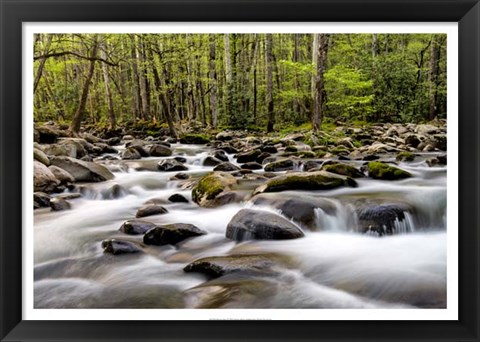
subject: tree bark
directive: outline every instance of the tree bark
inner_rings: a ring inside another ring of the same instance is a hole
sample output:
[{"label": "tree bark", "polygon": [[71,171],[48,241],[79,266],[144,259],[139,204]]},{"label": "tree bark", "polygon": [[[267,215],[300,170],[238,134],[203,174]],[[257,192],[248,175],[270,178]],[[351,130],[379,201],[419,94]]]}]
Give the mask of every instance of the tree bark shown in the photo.
[{"label": "tree bark", "polygon": [[217,96],[217,84],[216,63],[216,59],[215,38],[215,34],[210,34],[209,37],[210,51],[209,72],[209,76],[211,84],[210,88],[210,94],[211,116],[211,123],[214,128],[216,128],[218,123],[218,119]]},{"label": "tree bark", "polygon": [[[35,93],[43,73],[43,71],[46,61],[47,57],[45,57],[40,59],[39,66],[37,72],[35,76],[34,85],[34,93]],[[53,36],[53,34],[49,34],[45,48],[45,54],[47,54],[50,47]],[[39,34],[38,37],[40,36]]]},{"label": "tree bark", "polygon": [[141,95],[142,111],[142,119],[148,119],[150,115],[150,109],[148,85],[146,67],[146,60],[144,46],[144,37],[141,36],[139,39],[139,49],[137,49],[137,60],[140,60],[139,75]]},{"label": "tree bark", "polygon": [[[107,64],[102,62],[103,77],[104,79],[106,96],[107,98],[108,115],[110,122],[110,128],[115,130],[116,126],[116,118],[114,110],[114,104],[112,94],[110,88],[110,79],[108,71],[108,67]],[[107,45],[105,40],[100,37],[101,42],[100,53],[102,59],[107,60],[107,55],[106,51]]]},{"label": "tree bark", "polygon": [[437,115],[437,97],[438,77],[439,71],[440,49],[439,42],[437,36],[433,34],[431,48],[431,52],[429,70],[429,120],[433,120]]},{"label": "tree bark", "polygon": [[314,92],[313,101],[313,109],[312,122],[313,130],[318,131],[321,127],[323,117],[325,97],[324,80],[324,74],[326,66],[328,47],[328,42],[329,34],[315,34],[313,50],[315,59],[314,60],[315,66],[314,85],[313,94]]},{"label": "tree bark", "polygon": [[139,118],[141,114],[141,108],[140,101],[141,103],[140,83],[138,69],[137,57],[136,44],[136,39],[134,34],[130,35],[131,43],[131,53],[133,72],[133,79],[134,87],[133,85],[134,105],[134,118],[135,120]]},{"label": "tree bark", "polygon": [[83,87],[79,104],[72,120],[70,127],[71,133],[77,134],[80,130],[81,122],[83,118],[86,104],[92,79],[94,74],[95,64],[98,47],[98,38],[95,34],[93,38],[93,43],[91,55],[92,59],[90,61],[89,69],[88,74]]},{"label": "tree bark", "polygon": [[272,132],[275,122],[274,108],[273,95],[273,77],[272,73],[273,55],[272,43],[273,43],[273,34],[267,34],[265,44],[266,53],[267,75],[267,91],[266,96],[268,119],[267,128],[267,132]]}]

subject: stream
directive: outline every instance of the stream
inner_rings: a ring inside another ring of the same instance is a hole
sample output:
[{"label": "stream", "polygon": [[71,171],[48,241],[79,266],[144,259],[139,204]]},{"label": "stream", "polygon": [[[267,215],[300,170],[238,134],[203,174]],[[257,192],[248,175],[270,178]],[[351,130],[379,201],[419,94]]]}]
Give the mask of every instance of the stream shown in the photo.
[{"label": "stream", "polygon": [[[399,163],[399,167],[413,174],[412,178],[396,181],[386,181],[363,178],[357,179],[358,187],[342,187],[331,190],[276,192],[268,196],[316,197],[327,200],[332,210],[316,209],[312,227],[300,226],[306,236],[290,240],[252,240],[236,242],[226,238],[226,227],[234,215],[243,208],[259,209],[281,214],[279,210],[265,203],[260,204],[247,200],[214,208],[202,208],[191,200],[191,188],[180,188],[190,180],[170,180],[177,172],[139,171],[138,165],[155,163],[172,157],[150,157],[135,161],[110,160],[103,163],[116,175],[112,181],[82,184],[82,196],[71,200],[72,209],[56,212],[46,208],[34,210],[34,274],[35,308],[446,308],[446,256],[447,252],[446,217],[446,166],[429,167],[424,161],[436,153],[420,153],[413,163]],[[190,223],[207,232],[201,236],[188,239],[176,245],[156,246],[142,244],[142,235],[127,235],[119,231],[121,224],[133,218],[143,203],[154,198],[164,201],[168,213],[142,218],[155,224]],[[279,255],[289,259],[288,266],[274,266],[272,273],[250,276],[244,273],[230,274],[213,280],[200,273],[186,273],[183,268],[198,258],[252,253]],[[402,219],[395,222],[395,234],[380,237],[371,232],[358,232],[357,206],[366,201],[399,204],[407,208]],[[173,156],[184,156],[188,169],[185,173],[196,178],[211,171],[213,167],[201,165],[212,149],[204,145],[172,144]],[[101,242],[106,239],[119,239],[133,242],[141,247],[141,253],[116,255],[104,253]],[[248,195],[260,182],[254,180],[241,181],[241,191]],[[119,198],[112,198],[107,190],[115,184],[121,185],[122,192]],[[173,194],[182,194],[189,203],[169,203],[167,199]],[[359,169],[363,161],[347,161]],[[395,156],[383,155],[382,160],[394,161]],[[229,161],[237,165],[233,155],[229,154]],[[253,173],[264,174],[263,169]]]}]

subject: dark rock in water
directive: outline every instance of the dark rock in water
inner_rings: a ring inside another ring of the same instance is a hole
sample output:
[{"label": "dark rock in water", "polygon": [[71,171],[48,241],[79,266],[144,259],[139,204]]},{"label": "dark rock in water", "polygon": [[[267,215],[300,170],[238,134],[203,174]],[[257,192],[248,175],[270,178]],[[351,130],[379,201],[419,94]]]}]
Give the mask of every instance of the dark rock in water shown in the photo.
[{"label": "dark rock in water", "polygon": [[115,177],[106,167],[92,162],[83,161],[76,159],[68,157],[55,157],[51,159],[51,164],[59,167],[65,170],[69,173],[74,177],[76,181],[95,182],[99,182],[112,179]]},{"label": "dark rock in water", "polygon": [[271,162],[265,165],[265,171],[270,172],[277,172],[282,171],[293,170],[297,165],[298,164],[291,159],[282,159],[272,162]]},{"label": "dark rock in water", "polygon": [[169,172],[174,171],[181,171],[188,170],[188,168],[180,162],[175,159],[165,159],[167,160],[163,160],[158,163],[158,169],[161,171]]},{"label": "dark rock in water", "polygon": [[131,242],[127,241],[113,239],[110,239],[102,241],[101,245],[104,251],[104,253],[107,253],[115,255],[124,254],[137,253],[141,251],[141,250],[138,246]]},{"label": "dark rock in water", "polygon": [[107,189],[106,189],[101,192],[102,198],[107,200],[112,199],[117,199],[126,196],[128,193],[127,189],[126,189],[122,186],[118,184],[113,185]]},{"label": "dark rock in water", "polygon": [[263,168],[262,165],[256,162],[249,162],[242,165],[241,166],[242,169],[254,170],[258,170]]},{"label": "dark rock in water", "polygon": [[395,222],[400,222],[405,220],[405,213],[407,209],[398,205],[390,204],[384,205],[376,205],[358,209],[357,210],[358,223],[360,232],[369,233],[380,236],[387,235],[391,235],[400,232],[396,232]]},{"label": "dark rock in water", "polygon": [[185,272],[196,272],[204,274],[212,278],[217,278],[228,274],[237,273],[244,273],[252,275],[268,275],[277,274],[276,269],[289,267],[293,264],[286,256],[270,253],[272,254],[243,254],[223,256],[219,256],[207,257],[196,260],[187,265],[184,269]]},{"label": "dark rock in water", "polygon": [[217,150],[216,152],[215,150],[214,157],[217,159],[224,162],[228,162],[229,161],[228,157],[225,153],[225,151],[221,150]]},{"label": "dark rock in water", "polygon": [[41,192],[36,192],[33,194],[34,198],[34,209],[48,207],[50,206],[50,201],[51,199],[49,195],[45,193]]},{"label": "dark rock in water", "polygon": [[123,151],[121,156],[122,160],[134,160],[141,159],[141,155],[138,151],[138,150],[132,147],[130,147]]},{"label": "dark rock in water", "polygon": [[405,137],[405,143],[408,145],[413,146],[411,147],[417,148],[421,141],[418,136],[414,134],[411,134]]},{"label": "dark rock in water", "polygon": [[240,170],[241,169],[237,166],[229,162],[224,162],[215,166],[213,170],[216,171],[223,171],[228,172]]},{"label": "dark rock in water", "polygon": [[227,226],[226,237],[235,241],[254,240],[262,240],[293,239],[303,237],[304,234],[300,228],[296,225],[279,215],[267,211],[247,209],[242,209],[233,217]]},{"label": "dark rock in water", "polygon": [[437,135],[433,135],[433,144],[434,148],[436,148],[442,151],[447,151],[447,135],[445,134],[435,134]]},{"label": "dark rock in water", "polygon": [[184,173],[179,173],[175,174],[172,178],[174,179],[183,180],[189,179],[191,177],[188,174]]},{"label": "dark rock in water", "polygon": [[321,165],[321,163],[316,161],[310,160],[309,161],[305,161],[303,164],[303,169],[304,171],[308,171],[316,169],[318,172]]},{"label": "dark rock in water", "polygon": [[71,204],[64,199],[60,198],[52,198],[50,201],[50,206],[53,212],[54,211],[60,211],[67,210],[71,209]]},{"label": "dark rock in water", "polygon": [[182,163],[186,163],[187,161],[187,159],[183,157],[179,156],[175,156],[174,159],[179,162]]},{"label": "dark rock in water", "polygon": [[151,146],[149,151],[150,155],[156,157],[171,156],[173,152],[172,151],[170,148],[161,144],[155,144]]},{"label": "dark rock in water", "polygon": [[237,161],[239,163],[243,163],[252,162],[256,160],[259,156],[261,153],[261,151],[259,150],[250,150],[252,151],[242,152],[236,155]]},{"label": "dark rock in water", "polygon": [[262,164],[267,158],[271,157],[271,154],[267,152],[263,152],[256,158],[256,162]]},{"label": "dark rock in water", "polygon": [[143,240],[144,243],[148,245],[167,245],[169,244],[174,245],[186,239],[203,235],[207,234],[206,232],[191,224],[175,223],[173,224],[159,225],[151,229],[145,233]]},{"label": "dark rock in water", "polygon": [[48,167],[38,161],[34,161],[34,191],[39,192],[37,191],[44,192],[50,192],[54,190],[60,183],[60,182],[51,171]]},{"label": "dark rock in water", "polygon": [[387,180],[398,180],[412,177],[412,174],[406,171],[396,167],[380,162],[371,161],[367,164],[367,168],[369,177],[376,179]]},{"label": "dark rock in water", "polygon": [[145,217],[155,215],[163,214],[168,213],[168,210],[162,206],[160,205],[150,204],[140,208],[137,212],[136,215],[137,218]]},{"label": "dark rock in water", "polygon": [[125,221],[119,229],[119,231],[129,235],[139,235],[144,234],[149,230],[155,227],[156,225],[154,223],[142,220],[134,219],[133,220],[129,220]]},{"label": "dark rock in water", "polygon": [[426,160],[427,165],[431,167],[436,166],[443,166],[447,165],[447,155],[441,155],[434,157],[433,157]]},{"label": "dark rock in water", "polygon": [[167,199],[171,202],[176,203],[187,203],[189,202],[187,198],[180,194],[173,194]]},{"label": "dark rock in water", "polygon": [[360,178],[365,177],[365,175],[357,169],[354,167],[350,165],[341,163],[334,163],[322,166],[322,169],[328,172],[331,172],[337,174],[354,178]]},{"label": "dark rock in water", "polygon": [[60,182],[60,184],[62,184],[73,183],[75,180],[75,178],[69,173],[65,170],[53,165],[49,166],[49,169]]},{"label": "dark rock in water", "polygon": [[273,178],[256,188],[253,195],[264,192],[276,192],[290,190],[328,190],[343,186],[357,187],[356,181],[349,177],[342,176],[324,171],[316,171],[314,172],[303,173],[297,172],[289,173]]},{"label": "dark rock in water", "polygon": [[262,153],[263,152],[264,152],[272,154],[277,153],[278,151],[276,147],[272,145],[266,145],[261,148]]},{"label": "dark rock in water", "polygon": [[227,144],[226,144],[218,146],[219,151],[220,150],[222,150],[229,154],[234,154],[238,153],[238,150],[235,148]]},{"label": "dark rock in water", "polygon": [[232,132],[221,132],[216,135],[215,139],[221,141],[229,141],[233,139],[234,135],[234,133]]},{"label": "dark rock in water", "polygon": [[[225,172],[214,172],[201,178],[197,184],[192,190],[192,200],[199,205],[203,207],[214,207],[228,203],[236,198],[231,195],[226,195],[237,182],[236,178],[230,174]],[[224,195],[228,197],[221,197]]]},{"label": "dark rock in water", "polygon": [[222,163],[222,161],[212,156],[207,156],[204,161],[203,164],[205,166],[215,166],[221,163]]},{"label": "dark rock in water", "polygon": [[363,161],[372,161],[380,159],[380,157],[376,155],[372,154],[368,155],[367,155],[362,158]]},{"label": "dark rock in water", "polygon": [[210,139],[206,136],[198,134],[187,134],[180,138],[180,142],[183,144],[206,144],[210,142]]},{"label": "dark rock in water", "polygon": [[113,137],[109,139],[106,142],[107,144],[111,146],[120,145],[121,143],[121,138],[117,137]]}]

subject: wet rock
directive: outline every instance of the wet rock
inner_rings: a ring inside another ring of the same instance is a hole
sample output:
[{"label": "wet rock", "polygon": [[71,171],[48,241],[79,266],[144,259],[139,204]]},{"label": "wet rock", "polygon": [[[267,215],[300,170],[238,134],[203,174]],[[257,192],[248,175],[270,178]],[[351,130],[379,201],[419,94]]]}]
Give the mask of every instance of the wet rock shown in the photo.
[{"label": "wet rock", "polygon": [[324,171],[313,171],[315,172],[302,173],[296,172],[290,173],[270,179],[270,180],[256,188],[253,195],[264,192],[276,192],[290,190],[328,190],[343,186],[357,187],[357,183],[351,178],[338,175]]},{"label": "wet rock", "polygon": [[172,151],[170,148],[161,144],[155,144],[151,146],[149,150],[149,154],[154,157],[158,157],[171,156],[173,152]]},{"label": "wet rock", "polygon": [[130,135],[124,135],[122,138],[123,141],[129,141],[134,140],[134,136]]},{"label": "wet rock", "polygon": [[259,156],[261,153],[261,151],[259,150],[250,150],[252,151],[242,152],[236,155],[237,161],[239,163],[243,163],[252,162],[256,160]]},{"label": "wet rock", "polygon": [[271,154],[267,152],[263,152],[256,158],[256,162],[262,164],[267,158],[271,157]]},{"label": "wet rock", "polygon": [[330,164],[322,166],[322,170],[333,173],[349,177],[356,178],[361,178],[366,176],[360,171],[354,167],[350,165],[342,163],[332,163],[334,164]]},{"label": "wet rock", "polygon": [[235,241],[254,240],[264,240],[293,239],[302,237],[305,235],[300,228],[296,225],[281,216],[268,211],[247,209],[242,209],[233,217],[227,226],[226,237]]},{"label": "wet rock", "polygon": [[421,142],[421,140],[418,135],[414,134],[410,134],[405,137],[405,144],[412,146],[413,148],[417,148],[418,146]]},{"label": "wet rock", "polygon": [[184,195],[178,194],[173,194],[167,199],[171,202],[174,203],[189,203],[188,199],[183,196]]},{"label": "wet rock", "polygon": [[396,159],[397,161],[402,162],[402,161],[406,162],[410,162],[414,160],[415,159],[415,155],[413,153],[409,152],[401,152],[397,154]]},{"label": "wet rock", "polygon": [[264,169],[268,172],[275,172],[291,170],[298,166],[297,162],[296,162],[291,159],[282,159],[277,161],[271,162],[265,165]]},{"label": "wet rock", "polygon": [[49,169],[60,182],[60,184],[65,184],[72,183],[76,180],[75,179],[72,175],[65,170],[54,165],[50,165],[52,166],[49,166]]},{"label": "wet rock", "polygon": [[42,144],[51,144],[56,143],[57,140],[59,136],[59,132],[52,128],[45,126],[38,126],[40,127],[36,127],[36,132],[38,132],[38,142]]},{"label": "wet rock", "polygon": [[49,195],[43,192],[34,192],[33,196],[34,202],[34,209],[41,208],[49,207],[50,205],[50,201],[51,199]]},{"label": "wet rock", "polygon": [[398,180],[412,177],[412,175],[408,172],[399,168],[380,162],[372,161],[367,164],[367,168],[368,174],[370,178],[385,180]]},{"label": "wet rock", "polygon": [[380,236],[387,235],[391,235],[397,233],[396,230],[395,222],[400,222],[405,220],[405,216],[406,208],[396,205],[389,204],[385,205],[376,205],[363,208],[357,209],[358,225],[361,233],[369,233]]},{"label": "wet rock", "polygon": [[372,161],[380,159],[380,157],[379,156],[374,154],[369,154],[371,155],[367,155],[362,158],[363,161]]},{"label": "wet rock", "polygon": [[447,156],[445,155],[440,155],[442,156],[438,156],[430,158],[426,160],[427,165],[431,167],[438,166],[443,166],[447,165]]},{"label": "wet rock", "polygon": [[56,197],[51,199],[49,204],[52,211],[60,211],[67,210],[71,209],[71,206],[69,202],[62,198]]},{"label": "wet rock", "polygon": [[273,154],[278,152],[277,148],[273,145],[266,145],[261,148],[262,153],[263,152],[266,153]]},{"label": "wet rock", "polygon": [[192,190],[192,200],[199,205],[203,207],[215,207],[224,204],[226,200],[230,201],[235,199],[232,195],[224,197],[233,186],[237,184],[237,179],[230,174],[225,172],[214,172],[201,178],[196,186]]},{"label": "wet rock", "polygon": [[45,153],[46,154],[50,156],[66,156],[76,158],[77,156],[77,151],[75,146],[73,145],[72,145],[71,145],[49,144],[51,145],[45,145],[44,144],[43,149]]},{"label": "wet rock", "polygon": [[447,135],[445,134],[437,134],[433,136],[433,144],[434,148],[435,148],[442,151],[447,151]]},{"label": "wet rock", "polygon": [[34,161],[34,192],[50,192],[54,190],[60,182],[51,171],[48,167],[38,161]]},{"label": "wet rock", "polygon": [[169,244],[174,245],[186,239],[203,235],[207,234],[206,232],[191,224],[177,223],[173,223],[175,224],[159,225],[153,228],[146,232],[143,238],[143,242],[148,245],[167,245]]},{"label": "wet rock", "polygon": [[367,149],[367,153],[370,154],[382,153],[391,152],[399,152],[399,149],[393,146],[390,146],[390,145],[378,142],[377,142],[373,144]]},{"label": "wet rock", "polygon": [[435,126],[427,124],[421,124],[416,126],[415,131],[416,133],[425,135],[426,134],[434,134],[438,132],[439,130],[439,128]]},{"label": "wet rock", "polygon": [[122,186],[118,184],[113,185],[107,189],[103,190],[101,193],[103,199],[107,200],[116,199],[124,197],[128,194],[128,190],[126,189]]},{"label": "wet rock", "polygon": [[43,164],[47,166],[51,165],[50,164],[49,158],[47,156],[43,151],[37,148],[34,148],[34,160],[38,161]]},{"label": "wet rock", "polygon": [[187,159],[183,157],[179,156],[175,156],[174,159],[179,162],[184,164],[185,163],[187,162]]},{"label": "wet rock", "polygon": [[209,137],[199,134],[186,134],[180,138],[180,142],[183,144],[206,144],[210,142],[210,141]]},{"label": "wet rock", "polygon": [[132,147],[130,147],[128,148],[122,152],[121,157],[122,160],[134,160],[141,159],[141,155],[138,151],[138,150]]},{"label": "wet rock", "polygon": [[292,263],[286,256],[271,253],[269,254],[242,254],[223,256],[217,256],[201,258],[194,261],[187,265],[184,269],[185,272],[196,272],[204,274],[211,278],[216,278],[234,273],[245,273],[251,275],[270,275],[275,274],[277,269],[284,267],[290,267]]},{"label": "wet rock", "polygon": [[66,157],[55,157],[51,159],[51,164],[59,167],[65,170],[69,173],[74,177],[76,181],[93,182],[99,182],[112,179],[115,177],[106,167],[92,162],[82,161],[74,158]]},{"label": "wet rock", "polygon": [[222,145],[218,146],[218,149],[222,150],[229,154],[234,154],[238,153],[238,150],[235,148],[227,144]]},{"label": "wet rock", "polygon": [[136,219],[132,219],[134,220],[129,220],[125,221],[119,229],[120,232],[130,235],[139,235],[144,234],[149,230],[155,227],[156,225],[154,223],[142,220]]},{"label": "wet rock", "polygon": [[109,138],[106,142],[108,145],[113,146],[120,145],[121,143],[121,139],[118,137],[111,137],[113,138]]},{"label": "wet rock", "polygon": [[229,162],[224,162],[215,166],[213,170],[216,171],[223,171],[228,172],[240,170],[241,169],[237,166]]},{"label": "wet rock", "polygon": [[214,158],[218,159],[219,160],[224,162],[228,162],[229,160],[228,156],[226,155],[225,151],[221,150],[216,150],[214,154]]},{"label": "wet rock", "polygon": [[308,160],[310,161],[305,161],[303,164],[303,170],[305,171],[309,171],[314,170],[319,171],[320,169],[321,163],[318,161]]},{"label": "wet rock", "polygon": [[105,253],[114,254],[112,255],[126,254],[137,253],[141,251],[141,249],[135,244],[131,242],[127,241],[120,240],[114,239],[110,239],[102,241],[101,245]]},{"label": "wet rock", "polygon": [[249,162],[242,165],[241,166],[242,169],[255,170],[259,170],[263,168],[262,165],[256,162]]},{"label": "wet rock", "polygon": [[229,141],[233,139],[234,137],[234,133],[232,132],[219,132],[215,137],[216,140],[225,141]]},{"label": "wet rock", "polygon": [[171,179],[181,180],[185,180],[190,178],[190,176],[188,174],[184,173],[178,173],[174,175]]},{"label": "wet rock", "polygon": [[136,218],[138,218],[156,215],[168,213],[167,209],[160,205],[154,204],[149,204],[144,206],[139,209],[138,210],[136,214]]},{"label": "wet rock", "polygon": [[207,156],[203,162],[203,165],[206,166],[215,166],[221,163],[222,163],[222,161],[212,156]]},{"label": "wet rock", "polygon": [[167,159],[160,161],[158,164],[158,170],[167,172],[188,170],[188,168],[180,162],[175,159]]},{"label": "wet rock", "polygon": [[67,147],[71,150],[74,151],[72,156],[71,157],[77,158],[81,158],[87,155],[88,151],[92,151],[93,145],[89,143],[84,139],[78,138],[60,138],[58,142],[58,145]]}]

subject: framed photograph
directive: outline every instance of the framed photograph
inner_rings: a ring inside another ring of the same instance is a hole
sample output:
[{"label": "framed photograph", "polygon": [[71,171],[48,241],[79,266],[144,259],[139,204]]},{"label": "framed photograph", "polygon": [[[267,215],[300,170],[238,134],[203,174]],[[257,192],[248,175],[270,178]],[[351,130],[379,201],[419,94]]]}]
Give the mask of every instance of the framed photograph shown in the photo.
[{"label": "framed photograph", "polygon": [[0,178],[1,251],[0,334],[1,341],[99,340],[224,341],[313,340],[423,340],[478,341],[479,280],[478,231],[480,4],[476,1],[387,2],[267,1],[25,1],[2,1],[1,53]]}]

